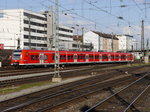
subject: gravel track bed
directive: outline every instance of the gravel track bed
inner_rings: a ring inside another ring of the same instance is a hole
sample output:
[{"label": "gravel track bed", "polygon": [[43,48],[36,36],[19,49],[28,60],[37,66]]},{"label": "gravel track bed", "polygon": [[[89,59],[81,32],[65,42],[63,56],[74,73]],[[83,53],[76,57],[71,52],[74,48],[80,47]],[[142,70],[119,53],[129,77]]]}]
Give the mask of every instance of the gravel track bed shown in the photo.
[{"label": "gravel track bed", "polygon": [[[43,94],[49,94],[49,92],[52,93],[54,91],[57,91],[55,90],[54,90],[51,88],[52,89],[48,92],[46,91],[49,89],[45,90],[45,92],[40,91],[42,92],[41,93],[39,92],[36,93],[35,96],[33,94],[29,94],[32,96],[25,96],[28,98],[16,99],[14,99],[16,103],[18,99],[18,101],[20,101],[17,103],[21,103],[21,101],[24,102],[27,100],[29,100],[30,97],[33,98],[35,98],[43,96]],[[112,69],[112,74],[116,76],[118,72],[118,76],[120,73],[123,74],[121,70],[121,72],[119,72],[115,70],[113,71]],[[133,71],[135,68],[135,71],[141,71],[140,68],[140,66],[138,70],[136,66],[133,70],[133,66],[132,68],[128,68],[128,72],[129,70],[129,69]],[[5,103],[1,104],[3,103],[0,103],[0,107],[3,107],[8,104],[9,104],[7,101],[6,105]],[[106,72],[108,72],[109,71],[104,71],[108,74],[109,78],[107,78],[107,80],[111,77],[112,79],[112,76]],[[58,90],[62,89],[61,90],[65,88],[68,88],[63,85],[62,88],[58,88]],[[101,81],[104,81],[104,79],[102,79],[102,74],[101,76]],[[99,70],[100,74],[101,72],[101,70]],[[83,72],[85,74],[86,74],[84,70]],[[11,104],[11,106],[14,105],[14,104]],[[94,79],[98,79],[96,78],[94,77]],[[12,103],[11,100],[9,101]],[[98,69],[96,66],[95,69],[97,68]],[[77,83],[78,85],[79,83],[79,82]],[[82,74],[81,71],[80,73]],[[99,74],[98,72],[96,73]],[[142,67],[141,69],[143,69]],[[86,72],[88,72],[87,70]],[[106,74],[105,76],[107,76]],[[73,85],[75,85],[74,83]],[[127,68],[126,69],[127,71]],[[81,83],[81,80],[80,82]]]}]

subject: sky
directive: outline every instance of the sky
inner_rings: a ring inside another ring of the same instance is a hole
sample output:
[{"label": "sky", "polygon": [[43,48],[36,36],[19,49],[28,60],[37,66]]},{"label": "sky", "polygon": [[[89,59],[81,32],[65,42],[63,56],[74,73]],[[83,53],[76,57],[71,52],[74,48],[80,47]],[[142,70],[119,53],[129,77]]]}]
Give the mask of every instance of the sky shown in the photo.
[{"label": "sky", "polygon": [[[141,21],[144,20],[144,22],[145,40],[149,38],[150,34],[150,12],[149,14],[150,8],[150,0],[58,0],[59,2],[59,23],[62,24],[78,29],[79,33],[81,33],[81,30],[84,26],[84,32],[91,30],[107,33],[120,35],[129,34],[133,36],[137,39],[140,44],[141,30]],[[38,12],[42,11],[49,10],[49,7],[53,7],[54,10],[55,8],[55,0],[0,0],[0,9],[12,9],[21,8]]]}]

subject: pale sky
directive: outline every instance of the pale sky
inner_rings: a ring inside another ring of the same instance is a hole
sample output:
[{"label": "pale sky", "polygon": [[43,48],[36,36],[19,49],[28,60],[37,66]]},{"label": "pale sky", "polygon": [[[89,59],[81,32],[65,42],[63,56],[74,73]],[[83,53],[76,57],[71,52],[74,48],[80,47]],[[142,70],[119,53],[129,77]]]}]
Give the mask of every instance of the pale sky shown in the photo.
[{"label": "pale sky", "polygon": [[[145,30],[145,38],[149,38],[150,34],[150,12],[149,14],[150,8],[150,0],[58,0],[59,2],[59,23],[62,24],[75,27],[79,29],[80,32],[82,30],[80,30],[83,26],[85,30],[85,31],[92,30],[98,31],[106,33],[123,34],[128,34],[133,35],[136,39],[140,40],[141,28],[141,21],[144,20]],[[55,7],[55,0],[0,0],[0,9],[11,9],[22,8],[38,12],[41,11],[48,10],[49,6]]]}]

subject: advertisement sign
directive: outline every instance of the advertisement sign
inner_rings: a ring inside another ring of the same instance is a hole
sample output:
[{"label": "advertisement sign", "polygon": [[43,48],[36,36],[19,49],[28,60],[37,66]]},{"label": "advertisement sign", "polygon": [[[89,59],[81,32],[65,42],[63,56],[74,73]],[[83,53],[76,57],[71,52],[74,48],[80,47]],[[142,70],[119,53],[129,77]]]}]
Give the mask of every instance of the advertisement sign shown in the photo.
[{"label": "advertisement sign", "polygon": [[3,49],[4,49],[4,44],[0,44],[0,50]]}]

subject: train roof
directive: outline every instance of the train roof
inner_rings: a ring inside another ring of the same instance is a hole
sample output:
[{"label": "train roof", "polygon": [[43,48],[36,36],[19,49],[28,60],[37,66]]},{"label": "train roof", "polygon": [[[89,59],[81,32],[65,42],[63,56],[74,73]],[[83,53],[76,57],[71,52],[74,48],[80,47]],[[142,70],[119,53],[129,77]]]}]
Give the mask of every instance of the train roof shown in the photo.
[{"label": "train roof", "polygon": [[[93,53],[98,54],[96,53],[107,54],[132,54],[130,53],[115,52],[99,52],[85,51],[58,51],[62,53],[64,52],[73,53],[78,53],[76,52],[81,53]],[[14,50],[14,52],[20,52],[25,51],[36,52],[34,51],[39,52],[56,52],[53,50]]]}]

